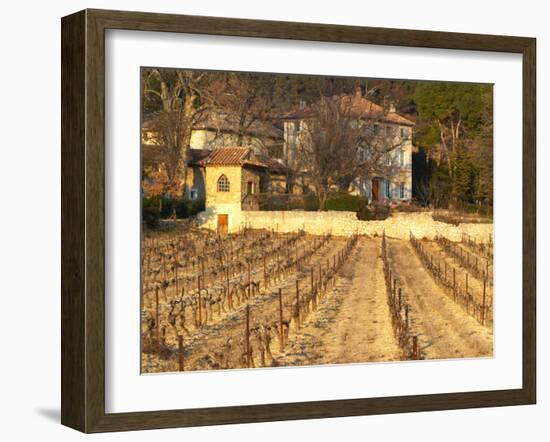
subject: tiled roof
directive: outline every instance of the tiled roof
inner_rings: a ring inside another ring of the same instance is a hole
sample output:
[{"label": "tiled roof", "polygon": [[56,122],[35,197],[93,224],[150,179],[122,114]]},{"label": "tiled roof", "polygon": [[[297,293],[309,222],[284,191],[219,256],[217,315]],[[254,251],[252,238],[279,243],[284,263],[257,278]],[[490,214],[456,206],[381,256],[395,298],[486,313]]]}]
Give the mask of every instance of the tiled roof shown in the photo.
[{"label": "tiled roof", "polygon": [[203,160],[210,155],[211,151],[210,150],[202,149],[189,149],[188,152],[188,164],[191,165],[200,165],[201,161]]},{"label": "tiled roof", "polygon": [[[390,123],[411,126],[415,125],[414,121],[396,112],[386,112],[383,106],[378,105],[362,96],[356,94],[354,95],[345,95],[333,96],[332,99],[338,101],[342,109],[349,110],[351,116],[355,118],[368,120],[369,119]],[[314,117],[316,112],[315,105],[310,105],[305,107],[295,109],[282,116],[283,119],[298,119]]]},{"label": "tiled roof", "polygon": [[[166,159],[165,153],[161,145],[142,143],[142,150],[141,154],[142,160],[145,165],[155,164],[164,162]],[[207,157],[212,151],[200,149],[189,149],[187,155],[188,160],[187,161],[189,165],[198,165],[200,161]]]},{"label": "tiled roof", "polygon": [[242,165],[245,160],[247,160],[251,150],[249,147],[222,147],[224,148],[219,148],[212,151],[210,153],[202,162],[205,165]]},{"label": "tiled roof", "polygon": [[211,165],[236,165],[258,167],[267,169],[271,172],[278,174],[285,174],[289,171],[288,167],[277,160],[269,157],[266,155],[255,155],[250,147],[237,146],[235,147],[225,147],[216,149],[211,152],[209,156],[200,161],[200,165],[206,166]]},{"label": "tiled roof", "polygon": [[[191,166],[224,165],[236,165],[266,168],[271,172],[282,175],[289,172],[288,167],[276,159],[268,157],[267,155],[255,155],[250,147],[244,146],[218,148],[212,151],[204,149],[188,149],[187,164]],[[165,161],[165,154],[161,146],[142,143],[142,158],[144,165],[148,165],[160,163]]]},{"label": "tiled roof", "polygon": [[280,161],[274,158],[269,157],[265,155],[258,155],[257,158],[260,161],[268,168],[270,172],[277,174],[282,175],[289,173],[290,169],[284,164]]},{"label": "tiled roof", "polygon": [[[193,130],[208,130],[235,133],[239,132],[240,119],[238,115],[224,113],[223,111],[210,111],[201,113],[198,117],[193,126]],[[268,138],[283,141],[283,130],[270,122],[261,120],[255,120],[246,125],[245,132],[246,135],[262,138]]]},{"label": "tiled roof", "polygon": [[[197,114],[194,119],[193,130],[203,130],[228,133],[238,133],[240,124],[239,116],[220,111],[212,110],[206,110]],[[244,130],[245,135],[264,139],[268,138],[275,142],[283,142],[283,129],[270,121],[256,120],[248,124]],[[142,124],[143,130],[155,131],[155,126],[152,118],[145,118]]]}]

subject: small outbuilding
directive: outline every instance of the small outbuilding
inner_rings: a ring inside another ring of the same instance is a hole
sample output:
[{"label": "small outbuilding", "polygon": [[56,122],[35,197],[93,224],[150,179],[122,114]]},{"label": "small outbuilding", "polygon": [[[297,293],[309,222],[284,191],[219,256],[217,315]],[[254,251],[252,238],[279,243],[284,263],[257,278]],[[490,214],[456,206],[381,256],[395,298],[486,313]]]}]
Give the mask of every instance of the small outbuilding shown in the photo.
[{"label": "small outbuilding", "polygon": [[242,210],[258,210],[259,206],[257,195],[267,190],[269,183],[268,165],[256,158],[251,148],[239,146],[218,148],[200,162],[205,171],[205,180],[206,196],[204,217],[206,224],[221,234],[237,230],[240,225],[240,214]]}]

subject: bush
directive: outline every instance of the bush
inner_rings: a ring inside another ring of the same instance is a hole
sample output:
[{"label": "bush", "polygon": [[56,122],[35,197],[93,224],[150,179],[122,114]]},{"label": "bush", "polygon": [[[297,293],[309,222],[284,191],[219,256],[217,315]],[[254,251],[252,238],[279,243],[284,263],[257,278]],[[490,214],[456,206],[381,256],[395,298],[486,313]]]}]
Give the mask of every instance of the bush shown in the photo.
[{"label": "bush", "polygon": [[303,195],[303,201],[304,207],[303,207],[305,211],[315,211],[319,210],[320,204],[318,197],[314,194],[313,193],[310,193]]},{"label": "bush", "polygon": [[399,202],[394,206],[391,209],[397,212],[418,212],[423,211],[422,207],[412,202],[408,202],[402,201],[404,202]]},{"label": "bush", "polygon": [[204,199],[193,200],[185,199],[180,199],[175,202],[176,217],[180,219],[194,216],[200,212],[205,210],[205,203]]},{"label": "bush", "polygon": [[149,197],[144,197],[142,201],[142,206],[144,210],[147,209],[148,216],[154,212],[161,219],[173,217],[175,210],[176,218],[186,218],[194,216],[198,213],[205,210],[205,203],[204,199],[194,200],[190,200],[185,198],[177,199],[167,198],[156,195]]},{"label": "bush", "polygon": [[368,198],[357,195],[352,195],[344,193],[338,193],[336,194],[331,194],[327,199],[325,206],[325,210],[344,211],[351,211],[356,212],[368,202]]},{"label": "bush", "polygon": [[388,218],[390,214],[390,210],[389,206],[375,203],[370,206],[366,204],[362,205],[357,212],[357,218],[360,220],[384,220]]},{"label": "bush", "polygon": [[158,208],[153,206],[144,206],[142,209],[142,217],[143,221],[147,227],[153,229],[158,227],[160,222],[160,213]]}]

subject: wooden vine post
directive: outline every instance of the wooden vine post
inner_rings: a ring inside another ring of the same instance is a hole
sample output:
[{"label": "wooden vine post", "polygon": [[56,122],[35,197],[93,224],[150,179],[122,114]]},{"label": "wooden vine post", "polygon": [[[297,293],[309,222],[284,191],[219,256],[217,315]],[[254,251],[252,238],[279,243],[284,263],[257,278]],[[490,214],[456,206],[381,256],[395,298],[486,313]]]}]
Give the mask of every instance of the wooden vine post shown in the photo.
[{"label": "wooden vine post", "polygon": [[267,290],[268,285],[267,278],[266,261],[266,255],[264,251],[263,258],[263,270],[264,282],[264,286]]},{"label": "wooden vine post", "polygon": [[155,316],[156,336],[156,346],[158,350],[160,347],[160,331],[159,310],[159,298],[158,287],[156,287],[155,290]]},{"label": "wooden vine post", "polygon": [[198,308],[199,318],[198,320],[199,326],[202,325],[202,308],[201,289],[201,275],[198,275],[197,279],[198,287]]},{"label": "wooden vine post", "polygon": [[183,337],[182,335],[178,335],[178,361],[179,371],[184,371],[184,361],[183,342]]},{"label": "wooden vine post", "polygon": [[249,304],[247,304],[246,309],[246,319],[245,340],[246,362],[248,368],[252,367],[251,366],[250,335],[250,308]]},{"label": "wooden vine post", "polygon": [[282,352],[284,348],[284,341],[283,320],[283,311],[282,294],[282,290],[280,287],[278,292],[279,302],[279,335],[280,351]]},{"label": "wooden vine post", "polygon": [[482,306],[482,310],[481,319],[482,325],[485,325],[486,317],[486,290],[487,278],[485,278],[483,282],[483,289]]},{"label": "wooden vine post", "polygon": [[247,296],[249,300],[251,296],[251,277],[250,262],[248,262],[247,265],[248,281],[248,283]]},{"label": "wooden vine post", "polygon": [[299,329],[301,325],[301,320],[300,301],[299,285],[299,281],[297,278],[296,283],[296,310],[297,328]]}]

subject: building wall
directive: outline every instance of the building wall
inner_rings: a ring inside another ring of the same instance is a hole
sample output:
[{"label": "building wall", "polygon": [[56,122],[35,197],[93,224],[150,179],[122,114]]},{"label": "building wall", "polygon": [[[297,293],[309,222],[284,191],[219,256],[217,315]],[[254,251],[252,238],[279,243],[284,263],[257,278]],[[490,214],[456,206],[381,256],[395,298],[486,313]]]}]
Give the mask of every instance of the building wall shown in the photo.
[{"label": "building wall", "polygon": [[[218,166],[210,165],[205,168],[206,197],[205,206],[205,211],[200,214],[199,221],[202,225],[213,230],[217,230],[217,214],[228,214],[228,231],[237,231],[241,223],[242,177],[242,170],[241,166]],[[230,192],[218,192],[217,187],[218,179],[223,174],[228,178],[230,183]]]},{"label": "building wall", "polygon": [[257,194],[261,192],[261,178],[263,171],[258,169],[250,168],[243,168],[241,174],[242,172],[242,178],[241,193],[243,198],[247,195],[248,191],[247,192],[248,186],[248,182],[253,182],[253,189],[252,193]]},{"label": "building wall", "polygon": [[187,189],[187,197],[190,198],[191,194],[191,190],[197,190],[197,199],[205,199],[206,195],[205,180],[205,169],[197,166],[188,166],[188,172],[186,185]]},{"label": "building wall", "polygon": [[[398,154],[400,150],[403,152],[403,160],[397,172],[392,176],[382,177],[390,182],[390,190],[389,194],[385,194],[385,186],[383,186],[383,197],[394,200],[401,200],[410,201],[412,197],[412,153],[413,149],[412,138],[412,128],[408,126],[403,126],[395,124],[388,124],[380,123],[380,133],[385,135],[386,127],[393,132],[393,139],[388,139],[392,144],[401,143],[401,145],[393,150],[390,154],[390,158],[397,164]],[[304,128],[307,123],[305,120],[286,120],[284,123],[284,146],[283,150],[285,159],[291,168],[297,168],[296,150],[305,142],[304,132]],[[365,176],[357,180],[350,190],[350,193],[362,195],[372,199],[372,187],[371,183],[372,177]],[[399,186],[402,181],[404,184],[404,198],[399,198]],[[403,137],[401,133],[403,129]]]},{"label": "building wall", "polygon": [[[211,130],[193,130],[190,142],[190,147],[193,149],[212,150],[217,148],[237,145],[238,141],[238,136],[230,133],[217,133]],[[261,139],[257,137],[247,135],[243,137],[242,144],[248,146],[252,147],[254,152],[259,154],[264,152],[266,146],[277,144],[277,141],[269,138]],[[278,143],[281,143],[279,139]]]}]

